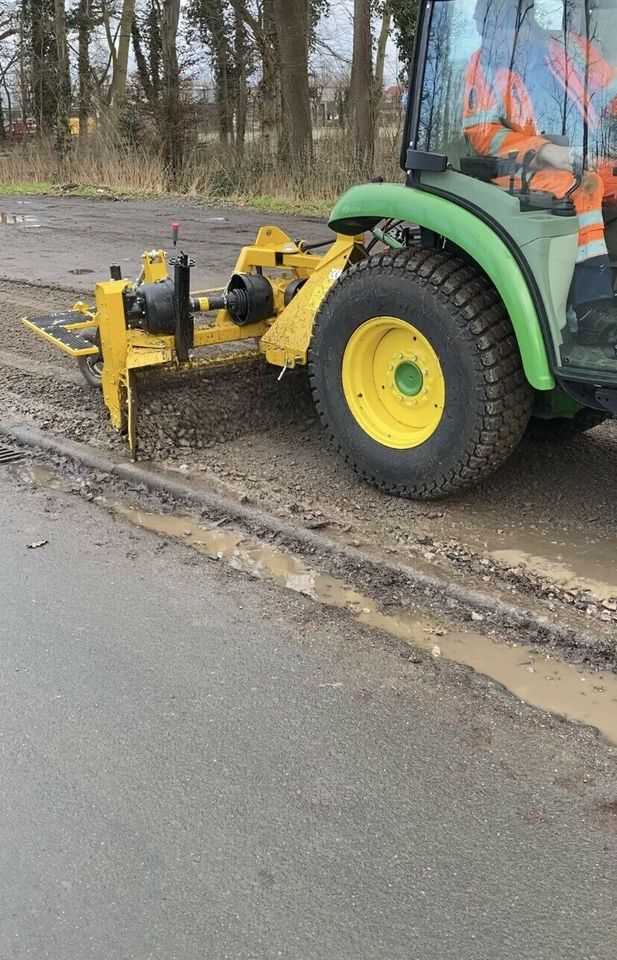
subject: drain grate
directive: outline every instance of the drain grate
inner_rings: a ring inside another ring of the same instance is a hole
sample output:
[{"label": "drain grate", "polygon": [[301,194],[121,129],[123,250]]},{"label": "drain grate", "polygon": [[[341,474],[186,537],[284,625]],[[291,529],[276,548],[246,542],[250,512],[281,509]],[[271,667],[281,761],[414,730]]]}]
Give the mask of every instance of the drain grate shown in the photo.
[{"label": "drain grate", "polygon": [[0,465],[2,464],[19,461],[24,459],[24,453],[8,446],[0,444]]}]

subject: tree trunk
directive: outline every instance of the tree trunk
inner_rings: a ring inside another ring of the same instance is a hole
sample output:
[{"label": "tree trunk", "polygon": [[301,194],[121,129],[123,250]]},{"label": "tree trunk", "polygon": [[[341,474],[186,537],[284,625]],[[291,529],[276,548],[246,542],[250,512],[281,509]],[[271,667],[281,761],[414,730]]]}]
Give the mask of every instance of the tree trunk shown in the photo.
[{"label": "tree trunk", "polygon": [[11,96],[10,91],[6,82],[6,76],[4,79],[4,87],[7,99],[8,123],[8,128],[9,136],[12,136],[13,122],[12,99]]},{"label": "tree trunk", "polygon": [[142,37],[136,18],[132,26],[132,39],[133,53],[135,58],[138,78],[149,106],[152,110],[156,108],[156,98],[154,94],[152,79],[149,65],[143,49]]},{"label": "tree trunk", "polygon": [[71,94],[66,27],[65,0],[55,0],[54,6],[55,16],[55,30],[57,57],[57,105],[56,128],[56,141],[58,152],[62,155],[67,151],[70,137],[69,126],[70,98]]},{"label": "tree trunk", "polygon": [[90,20],[91,16],[91,0],[79,0],[78,15],[78,74],[79,96],[79,136],[81,141],[87,134],[90,111],[91,83],[91,77],[89,51],[90,32],[91,26]]},{"label": "tree trunk", "polygon": [[381,25],[377,46],[375,65],[375,87],[380,100],[383,92],[385,67],[385,59],[388,41],[392,23],[392,15],[388,3],[386,3],[383,10]]},{"label": "tree trunk", "polygon": [[244,15],[245,15],[245,0],[231,0],[234,14],[234,55],[235,91],[234,95],[235,111],[235,140],[237,146],[241,152],[245,143],[248,101],[247,78],[247,65],[250,55],[247,39]]},{"label": "tree trunk", "polygon": [[377,142],[380,132],[380,117],[384,94],[385,57],[392,23],[392,15],[388,1],[384,5],[375,61],[375,73],[373,87],[374,121],[374,134]]},{"label": "tree trunk", "polygon": [[128,60],[132,25],[135,13],[135,0],[124,0],[122,10],[117,51],[116,55],[111,83],[108,96],[108,100],[116,120],[119,118],[125,101],[127,80]]},{"label": "tree trunk", "polygon": [[23,9],[24,32],[29,40],[27,45],[30,63],[25,65],[24,76],[30,75],[30,94],[31,112],[36,117],[38,133],[47,133],[53,131],[57,121],[58,89],[58,61],[54,20],[55,6],[44,0],[24,0]]},{"label": "tree trunk", "polygon": [[160,97],[162,84],[161,51],[161,27],[162,17],[160,7],[158,0],[151,0],[147,18],[148,34],[148,52],[153,101],[157,101]]},{"label": "tree trunk", "polygon": [[[219,139],[222,144],[227,144],[234,134],[233,119],[234,106],[236,99],[236,88],[234,82],[234,60],[232,46],[235,31],[229,21],[228,0],[195,0],[188,8],[192,21],[198,25],[202,40],[212,51],[214,77],[215,81]],[[233,0],[232,9],[235,15],[240,6],[240,0]]]},{"label": "tree trunk", "polygon": [[263,146],[270,155],[278,154],[281,130],[280,101],[280,59],[276,23],[275,0],[263,0],[261,26],[259,33],[259,48],[262,64],[262,78],[259,91],[260,132]]},{"label": "tree trunk", "polygon": [[312,163],[312,126],[309,83],[308,76],[308,25],[306,0],[275,0],[274,7],[276,18],[281,64],[281,78],[284,113],[284,134],[283,139],[289,158],[296,167],[303,169]]},{"label": "tree trunk", "polygon": [[227,44],[219,40],[215,45],[215,73],[218,114],[219,138],[221,144],[227,145],[230,137],[233,133],[228,78]]},{"label": "tree trunk", "polygon": [[177,55],[177,38],[181,0],[164,0],[163,7],[162,40],[162,60],[164,91],[162,109],[164,154],[170,177],[170,186],[174,187],[182,167],[183,153],[184,127],[181,108],[179,69]]},{"label": "tree trunk", "polygon": [[350,92],[350,126],[355,158],[363,175],[372,173],[374,153],[374,93],[372,63],[371,6],[371,0],[354,0],[353,53]]},{"label": "tree trunk", "polygon": [[26,78],[25,55],[25,44],[24,17],[23,6],[20,15],[20,32],[19,65],[20,87],[21,110],[22,138],[25,131],[27,114],[27,107],[28,91]]}]

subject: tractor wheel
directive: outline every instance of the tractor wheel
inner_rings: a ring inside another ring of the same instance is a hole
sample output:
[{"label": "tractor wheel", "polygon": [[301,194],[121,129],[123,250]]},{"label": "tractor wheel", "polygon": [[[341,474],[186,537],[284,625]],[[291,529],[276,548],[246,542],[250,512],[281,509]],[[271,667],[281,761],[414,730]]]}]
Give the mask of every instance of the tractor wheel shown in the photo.
[{"label": "tractor wheel", "polygon": [[102,389],[102,379],[103,359],[100,350],[100,334],[98,328],[95,330],[87,330],[82,334],[83,338],[99,347],[99,353],[85,356],[78,358],[78,365],[81,372],[88,385],[96,389]]},{"label": "tractor wheel", "polygon": [[344,274],[325,298],[316,319],[309,358],[312,391],[319,416],[339,451],[362,477],[387,492],[414,499],[442,498],[483,479],[505,461],[520,441],[529,420],[534,394],[526,379],[511,324],[498,294],[479,270],[441,252],[419,251],[364,260]]},{"label": "tractor wheel", "polygon": [[526,435],[533,440],[552,442],[566,442],[600,425],[612,417],[610,413],[590,408],[582,408],[571,418],[561,417],[550,419],[532,417]]}]

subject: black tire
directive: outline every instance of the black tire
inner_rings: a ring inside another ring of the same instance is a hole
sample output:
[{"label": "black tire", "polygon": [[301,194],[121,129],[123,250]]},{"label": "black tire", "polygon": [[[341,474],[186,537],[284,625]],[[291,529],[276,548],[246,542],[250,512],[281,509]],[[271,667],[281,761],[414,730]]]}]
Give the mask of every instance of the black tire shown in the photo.
[{"label": "black tire", "polygon": [[[398,255],[366,259],[345,273],[326,296],[316,319],[309,356],[309,372],[316,409],[334,444],[359,475],[386,492],[414,499],[438,499],[484,479],[505,461],[518,444],[529,422],[534,394],[525,377],[513,329],[502,302],[492,285],[475,266],[469,266],[441,252],[419,250]],[[409,449],[395,450],[372,439],[361,427],[347,406],[341,375],[344,350],[353,332],[368,319],[386,315],[412,323],[430,342],[441,364],[446,386],[444,413],[434,433],[423,444]]]},{"label": "black tire", "polygon": [[96,355],[89,355],[78,358],[78,367],[88,385],[95,389],[102,390],[102,376],[103,362],[102,355],[100,351],[100,334],[98,328],[95,330],[85,330],[82,334],[83,338],[99,347],[99,353]]},{"label": "black tire", "polygon": [[571,418],[563,418],[545,419],[532,417],[527,430],[527,436],[533,440],[560,443],[567,442],[611,419],[610,413],[590,408],[582,408]]}]

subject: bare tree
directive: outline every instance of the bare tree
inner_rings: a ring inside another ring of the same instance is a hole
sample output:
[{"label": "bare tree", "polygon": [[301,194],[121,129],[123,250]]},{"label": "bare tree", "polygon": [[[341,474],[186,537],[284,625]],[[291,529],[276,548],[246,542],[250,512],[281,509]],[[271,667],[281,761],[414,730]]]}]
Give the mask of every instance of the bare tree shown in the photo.
[{"label": "bare tree", "polygon": [[235,135],[236,145],[241,149],[245,141],[248,103],[247,77],[252,67],[252,52],[249,46],[246,25],[246,0],[231,0],[233,12],[233,35],[234,39],[233,50],[234,57],[233,70],[233,97],[235,117]]},{"label": "bare tree", "polygon": [[353,51],[350,91],[350,126],[353,139],[354,155],[362,171],[371,172],[374,155],[374,85],[372,59],[371,0],[354,0]]},{"label": "bare tree", "polygon": [[[123,0],[122,11],[119,30],[117,51],[115,47],[115,42],[110,42],[110,51],[112,55],[113,65],[112,81],[109,89],[108,100],[116,120],[121,114],[126,94],[129,48],[131,37],[131,31],[135,13],[135,0]],[[105,0],[103,0],[103,7],[107,6]],[[108,42],[110,38],[110,32],[108,28]]]},{"label": "bare tree", "polygon": [[79,0],[77,15],[78,53],[78,82],[79,104],[79,138],[83,138],[88,132],[88,126],[92,88],[92,82],[89,51],[90,37],[92,26],[91,19],[92,15],[91,6],[91,0]]},{"label": "bare tree", "polygon": [[57,59],[56,128],[56,141],[59,152],[63,154],[67,149],[70,136],[68,122],[70,107],[70,99],[71,95],[66,23],[65,0],[54,0],[54,19]]},{"label": "bare tree", "polygon": [[164,155],[173,186],[182,167],[183,157],[184,123],[180,92],[180,74],[177,51],[177,40],[181,0],[163,0],[162,21],[162,49],[163,97],[162,110]]},{"label": "bare tree", "polygon": [[262,0],[255,15],[245,3],[243,10],[243,16],[252,36],[253,42],[261,62],[261,78],[258,89],[258,103],[262,144],[268,152],[274,155],[278,153],[282,123],[281,110],[281,68],[276,20],[275,0]]},{"label": "bare tree", "polygon": [[381,23],[377,46],[375,62],[375,84],[377,95],[380,99],[383,88],[385,68],[385,60],[387,45],[392,25],[392,15],[390,3],[385,1],[381,15]]},{"label": "bare tree", "polygon": [[135,17],[132,27],[132,40],[138,78],[152,114],[156,112],[161,97],[162,83],[161,44],[162,12],[160,8],[159,0],[150,0],[146,12],[141,18]]},{"label": "bare tree", "polygon": [[25,90],[27,85],[26,99],[28,103],[28,110],[36,119],[39,133],[53,132],[57,118],[58,72],[58,59],[56,46],[54,17],[55,7],[45,0],[23,0],[23,39],[25,52],[23,75]]},{"label": "bare tree", "polygon": [[274,4],[281,64],[281,79],[284,114],[284,141],[288,149],[288,156],[297,167],[304,168],[312,162],[312,126],[309,81],[308,76],[309,28],[306,0],[275,0]]}]

